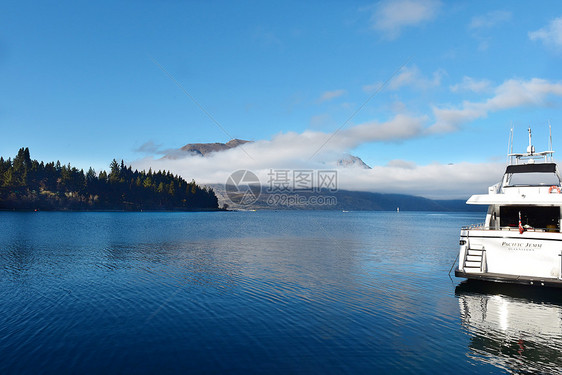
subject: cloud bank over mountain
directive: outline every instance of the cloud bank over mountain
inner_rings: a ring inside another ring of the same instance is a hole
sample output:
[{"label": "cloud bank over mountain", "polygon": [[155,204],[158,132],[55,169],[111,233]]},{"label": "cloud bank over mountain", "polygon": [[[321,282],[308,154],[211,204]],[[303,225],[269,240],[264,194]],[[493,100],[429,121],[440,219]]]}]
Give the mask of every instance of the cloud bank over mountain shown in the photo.
[{"label": "cloud bank over mountain", "polygon": [[[494,87],[491,81],[464,77],[462,82],[448,87],[454,92],[470,91],[485,97],[479,101],[463,101],[459,104],[430,105],[427,113],[413,114],[406,110],[396,113],[385,121],[375,120],[343,127],[331,133],[313,130],[280,132],[270,139],[264,139],[209,153],[203,157],[193,152],[163,150],[169,157],[160,158],[156,154],[134,161],[133,166],[140,169],[145,168],[164,169],[207,184],[224,183],[231,173],[240,169],[248,169],[257,174],[261,181],[266,181],[271,170],[323,169],[338,169],[339,188],[345,189],[377,192],[414,194],[430,198],[457,198],[483,191],[501,177],[504,164],[496,162],[462,163],[455,164],[431,163],[421,166],[414,160],[392,160],[384,165],[372,165],[373,169],[357,168],[345,168],[337,161],[360,146],[367,145],[373,147],[394,142],[403,142],[460,131],[467,124],[496,112],[528,107],[539,108],[554,105],[562,96],[562,83],[537,78],[527,79],[510,79]],[[397,85],[409,84],[419,87],[421,74],[417,68],[402,69],[401,74],[406,74]],[[146,152],[156,148],[154,143],[149,142],[138,149]],[[323,95],[333,100],[339,96],[339,92]],[[430,84],[426,78],[424,86],[428,87],[439,84],[437,80]]]}]

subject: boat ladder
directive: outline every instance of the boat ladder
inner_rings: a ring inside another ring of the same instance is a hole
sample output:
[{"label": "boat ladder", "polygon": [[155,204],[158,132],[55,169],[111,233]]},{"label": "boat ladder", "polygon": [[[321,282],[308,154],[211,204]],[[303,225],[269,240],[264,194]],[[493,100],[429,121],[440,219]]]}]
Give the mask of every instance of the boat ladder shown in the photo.
[{"label": "boat ladder", "polygon": [[465,272],[470,273],[480,273],[484,272],[485,256],[485,250],[483,246],[481,249],[472,248],[468,247],[465,254],[464,265]]}]

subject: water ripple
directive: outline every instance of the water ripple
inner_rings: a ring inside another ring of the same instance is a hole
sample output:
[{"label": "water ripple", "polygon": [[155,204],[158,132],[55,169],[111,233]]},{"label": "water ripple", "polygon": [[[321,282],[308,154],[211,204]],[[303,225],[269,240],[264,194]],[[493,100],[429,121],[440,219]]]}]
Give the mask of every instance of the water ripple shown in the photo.
[{"label": "water ripple", "polygon": [[[561,345],[559,301],[456,288],[446,274],[455,255],[459,227],[478,220],[469,214],[450,214],[439,216],[415,213],[263,212],[253,213],[40,213],[36,215],[0,213],[0,217],[6,229],[0,235],[0,373],[120,372],[135,373],[351,373],[424,373],[449,372],[453,367],[457,373],[551,370],[561,364],[555,354]],[[526,311],[517,318],[510,311]],[[536,319],[550,324],[533,325]],[[433,226],[419,225],[431,221]]]}]

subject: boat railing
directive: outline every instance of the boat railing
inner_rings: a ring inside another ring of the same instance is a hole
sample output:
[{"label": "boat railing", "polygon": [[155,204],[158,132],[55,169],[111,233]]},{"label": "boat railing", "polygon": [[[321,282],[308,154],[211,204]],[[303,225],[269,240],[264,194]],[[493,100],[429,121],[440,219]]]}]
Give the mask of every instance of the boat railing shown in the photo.
[{"label": "boat railing", "polygon": [[478,223],[476,224],[472,224],[467,226],[463,226],[462,229],[463,230],[474,230],[476,229],[481,230],[485,229],[485,223]]},{"label": "boat railing", "polygon": [[[507,231],[519,231],[519,226],[513,226],[491,227],[486,227],[484,223],[476,223],[478,224],[473,224],[466,226],[464,226],[460,229],[465,230],[483,230],[490,231],[494,230]],[[556,233],[560,232],[560,229],[553,226],[554,227],[548,228],[528,227],[524,227],[524,232],[551,232]]]},{"label": "boat railing", "polygon": [[[546,228],[528,227],[524,227],[524,231],[527,232],[559,232],[561,231],[557,228]],[[519,227],[501,227],[494,229],[490,228],[490,230],[494,230],[513,231],[519,231]]]}]

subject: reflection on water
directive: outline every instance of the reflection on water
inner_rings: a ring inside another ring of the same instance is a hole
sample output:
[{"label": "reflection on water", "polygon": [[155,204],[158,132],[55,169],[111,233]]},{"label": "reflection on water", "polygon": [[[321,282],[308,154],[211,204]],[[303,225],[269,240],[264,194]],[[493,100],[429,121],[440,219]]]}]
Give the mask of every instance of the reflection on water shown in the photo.
[{"label": "reflection on water", "polygon": [[459,305],[462,324],[471,336],[468,355],[473,358],[516,373],[558,373],[562,367],[562,298],[560,290],[514,285],[486,283],[472,280],[461,283],[455,290],[459,300]]},{"label": "reflection on water", "polygon": [[[509,365],[494,365],[492,349],[466,355],[469,338],[459,319],[458,301],[483,294],[476,291],[457,291],[447,274],[457,254],[458,227],[478,221],[482,214],[449,214],[378,212],[356,213],[287,211],[283,212],[175,213],[0,213],[0,374],[11,373],[196,373],[339,374],[406,373],[427,374],[440,373],[471,374],[475,372],[502,373]],[[545,349],[550,344],[531,341],[522,335],[525,358],[531,349],[546,358],[531,363],[547,362],[539,368],[549,369],[558,362]],[[474,348],[480,337],[497,337],[486,330],[479,335],[468,329]],[[552,345],[560,344],[560,332],[553,329],[553,336]],[[557,303],[532,300],[531,304],[550,306]],[[505,358],[518,356],[517,349],[510,354],[502,347]],[[465,327],[472,327],[473,321],[467,317]]]}]

